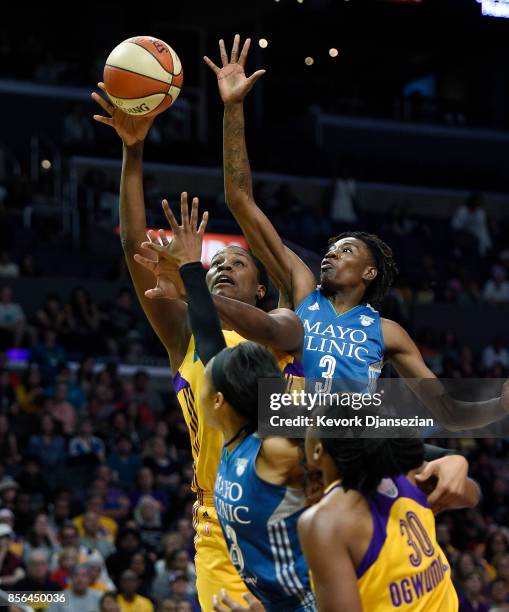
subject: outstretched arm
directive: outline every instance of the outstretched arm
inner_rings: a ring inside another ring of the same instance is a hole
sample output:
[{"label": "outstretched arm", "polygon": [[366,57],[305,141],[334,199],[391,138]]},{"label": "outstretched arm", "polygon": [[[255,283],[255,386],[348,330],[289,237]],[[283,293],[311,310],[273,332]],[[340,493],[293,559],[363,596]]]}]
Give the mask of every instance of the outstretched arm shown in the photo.
[{"label": "outstretched arm", "polygon": [[[119,205],[121,241],[130,274],[139,300],[152,327],[170,355],[172,370],[178,368],[183,357],[189,338],[189,329],[187,323],[187,306],[181,302],[174,299],[171,303],[151,300],[144,293],[153,286],[153,275],[141,266],[136,265],[133,259],[134,254],[146,237],[146,219],[143,186],[143,147],[145,138],[151,126],[153,119],[144,117],[133,117],[122,112],[94,92],[91,97],[111,116],[93,115],[96,121],[113,127],[123,142],[123,155]],[[104,92],[104,85],[100,82],[99,86]],[[143,252],[150,258],[150,251]]]},{"label": "outstretched arm", "polygon": [[298,256],[285,246],[276,230],[270,221],[257,205],[253,196],[251,171],[246,146],[243,102],[246,95],[265,71],[260,69],[247,79],[244,69],[250,45],[250,39],[246,40],[239,57],[240,36],[236,35],[234,41],[230,59],[228,60],[223,39],[219,43],[222,65],[222,69],[215,65],[209,58],[205,57],[205,61],[217,76],[220,94],[224,104],[223,143],[225,194],[229,208],[240,226],[253,252],[262,261],[275,284],[283,295],[284,303],[293,308],[301,302],[316,286],[316,280],[310,269]]},{"label": "outstretched arm", "polygon": [[[212,300],[222,321],[229,325],[245,338],[300,357],[302,352],[302,347],[304,335],[302,324],[299,318],[290,309],[278,309],[268,313],[260,309],[240,301],[222,296],[207,296],[207,303]],[[180,238],[169,243],[163,231],[159,232],[160,242],[151,241],[143,243],[144,247],[156,253],[161,266],[166,262],[173,262],[177,267],[194,261],[199,262],[197,255],[197,249],[192,251],[188,248],[177,248],[181,241],[186,238],[194,219],[198,217],[198,200],[194,198],[190,224],[179,226],[166,201],[162,202],[166,216],[175,236],[179,234]],[[135,260],[151,269],[154,265],[151,261],[137,255]],[[172,300],[171,286],[168,295],[164,295],[165,285],[161,282],[158,297],[166,297]],[[182,220],[187,213],[187,209],[182,208]]]},{"label": "outstretched arm", "polygon": [[416,345],[404,329],[396,323],[386,319],[382,319],[382,328],[386,350],[386,355],[400,376],[406,379],[411,388],[432,413],[442,426],[452,431],[483,427],[504,418],[509,412],[509,383],[505,383],[502,397],[485,401],[471,402],[459,401],[450,397],[441,383],[430,369],[426,365]]}]

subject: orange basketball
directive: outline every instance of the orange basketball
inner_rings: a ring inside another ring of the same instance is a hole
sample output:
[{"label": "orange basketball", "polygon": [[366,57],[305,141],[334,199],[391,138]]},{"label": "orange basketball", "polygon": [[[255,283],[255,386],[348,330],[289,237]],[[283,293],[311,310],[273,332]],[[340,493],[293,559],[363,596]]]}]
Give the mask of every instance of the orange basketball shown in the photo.
[{"label": "orange basketball", "polygon": [[155,115],[161,113],[172,105],[179,95],[183,82],[183,70],[179,57],[168,44],[156,38],[149,36],[137,36],[128,39],[116,46],[107,58],[104,70],[104,82],[107,93],[112,103],[124,112],[134,115]]}]

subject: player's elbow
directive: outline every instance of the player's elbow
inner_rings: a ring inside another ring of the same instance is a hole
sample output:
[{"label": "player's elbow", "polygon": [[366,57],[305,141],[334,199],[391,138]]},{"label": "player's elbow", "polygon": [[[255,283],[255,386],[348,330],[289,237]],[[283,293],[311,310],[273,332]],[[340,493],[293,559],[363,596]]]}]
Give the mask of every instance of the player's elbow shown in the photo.
[{"label": "player's elbow", "polygon": [[480,503],[482,495],[480,487],[476,481],[470,478],[467,480],[467,484],[465,498],[465,508],[474,508]]}]

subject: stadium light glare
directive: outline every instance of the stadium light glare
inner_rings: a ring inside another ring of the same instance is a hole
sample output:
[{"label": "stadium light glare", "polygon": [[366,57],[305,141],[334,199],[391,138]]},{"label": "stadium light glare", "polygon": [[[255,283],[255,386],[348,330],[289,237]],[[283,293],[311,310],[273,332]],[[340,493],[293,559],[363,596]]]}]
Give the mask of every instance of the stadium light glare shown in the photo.
[{"label": "stadium light glare", "polygon": [[268,39],[262,38],[260,39],[259,39],[258,43],[261,48],[267,48],[268,44],[269,44],[267,40]]}]

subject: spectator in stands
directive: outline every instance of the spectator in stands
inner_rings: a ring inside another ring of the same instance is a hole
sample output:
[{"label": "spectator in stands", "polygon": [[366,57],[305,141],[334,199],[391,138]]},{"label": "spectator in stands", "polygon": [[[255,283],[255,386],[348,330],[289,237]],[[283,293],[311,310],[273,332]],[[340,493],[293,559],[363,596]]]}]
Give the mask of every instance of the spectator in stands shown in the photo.
[{"label": "spectator in stands", "polygon": [[476,280],[472,279],[468,279],[465,286],[464,290],[458,297],[458,303],[462,305],[469,305],[478,304],[481,300],[481,293],[480,289],[479,284]]},{"label": "spectator in stands", "polygon": [[[73,435],[76,429],[77,415],[75,407],[67,400],[68,388],[66,383],[60,382],[55,387],[53,402],[51,408],[51,413],[54,419],[60,423],[64,435],[69,436]],[[80,433],[78,437],[81,438],[81,427],[80,429]]]},{"label": "spectator in stands", "polygon": [[182,602],[186,602],[192,612],[199,612],[199,606],[198,608],[189,593],[189,584],[187,576],[184,572],[176,571],[170,579],[170,596],[177,601],[179,606]]},{"label": "spectator in stands", "polygon": [[100,604],[100,612],[120,612],[120,608],[117,602],[117,595],[113,592],[107,592],[101,597]]},{"label": "spectator in stands", "polygon": [[18,264],[12,261],[8,252],[2,251],[0,254],[0,277],[7,277],[14,278],[18,277],[20,272]]},{"label": "spectator in stands", "polygon": [[81,412],[86,402],[86,396],[80,385],[76,383],[73,373],[67,363],[65,363],[60,365],[57,371],[55,379],[55,384],[63,383],[67,385],[67,400],[79,411]]},{"label": "spectator in stands", "polygon": [[118,485],[118,478],[108,465],[102,464],[97,468],[96,479],[92,486],[93,490],[99,493],[104,498],[104,510],[105,514],[118,522],[125,520],[129,516],[131,507],[129,497]]},{"label": "spectator in stands", "polygon": [[50,575],[50,579],[58,584],[63,590],[68,588],[71,578],[72,571],[78,563],[79,555],[78,549],[75,547],[69,546],[71,547],[66,547],[59,551],[58,556],[58,566]]},{"label": "spectator in stands", "polygon": [[506,554],[499,556],[495,562],[495,566],[497,573],[497,578],[500,578],[504,580],[507,587],[509,590],[509,555]]},{"label": "spectator in stands", "polygon": [[131,558],[133,554],[141,549],[141,540],[138,531],[132,528],[125,528],[120,530],[115,541],[116,552],[109,556],[106,560],[106,564],[108,572],[113,581],[118,585],[122,573],[129,567]]},{"label": "spectator in stands", "polygon": [[5,507],[12,509],[15,503],[17,494],[19,488],[19,484],[9,475],[4,475],[0,480],[0,506]]},{"label": "spectator in stands", "polygon": [[50,497],[50,492],[48,482],[41,470],[40,462],[37,458],[28,456],[24,460],[23,468],[17,476],[17,481],[22,491],[31,495],[31,502],[34,507],[41,508],[45,507],[47,501]]},{"label": "spectator in stands", "polygon": [[132,506],[136,507],[140,499],[145,496],[150,496],[156,500],[159,503],[161,511],[165,511],[167,507],[168,501],[167,495],[155,486],[155,480],[153,472],[149,467],[142,467],[137,474],[135,487],[130,497]]},{"label": "spectator in stands", "polygon": [[147,553],[144,551],[138,551],[131,556],[129,569],[135,572],[139,580],[138,592],[145,597],[149,597],[150,593],[150,588],[155,574],[154,565]]},{"label": "spectator in stands", "polygon": [[482,353],[481,364],[484,370],[490,370],[497,364],[505,368],[509,368],[509,352],[505,346],[501,336],[497,336],[492,339],[492,343],[484,348]]},{"label": "spectator in stands", "polygon": [[153,606],[150,600],[142,596],[138,593],[139,585],[139,581],[138,577],[134,571],[127,569],[121,574],[119,593],[117,599],[121,612],[153,612]]},{"label": "spectator in stands", "polygon": [[188,581],[186,588],[185,595],[194,595],[196,591],[194,586],[195,576],[194,566],[190,563],[190,559],[186,550],[182,548],[180,549],[167,549],[163,560],[159,560],[155,565],[155,570],[156,574],[151,589],[152,597],[157,600],[167,597],[173,594],[171,586],[174,578],[176,574],[184,574]]},{"label": "spectator in stands", "polygon": [[144,496],[139,499],[137,506],[135,507],[133,515],[140,532],[141,539],[144,545],[151,550],[155,550],[158,548],[163,532],[161,517],[160,506],[159,502],[150,496]]},{"label": "spectator in stands", "polygon": [[496,570],[494,566],[501,557],[509,553],[509,537],[505,530],[500,529],[496,529],[488,538],[486,545],[485,557],[491,568],[490,573],[493,578],[496,574]]},{"label": "spectator in stands", "polygon": [[4,414],[0,414],[0,456],[3,462],[8,465],[12,465],[18,463],[21,458],[18,452],[18,448],[16,438],[10,430],[8,417]]},{"label": "spectator in stands", "polygon": [[0,525],[0,588],[5,589],[9,587],[25,577],[25,572],[23,568],[21,559],[9,550],[14,533],[11,527],[4,523]]},{"label": "spectator in stands", "polygon": [[118,293],[115,303],[106,309],[106,319],[104,325],[104,332],[107,337],[109,352],[115,356],[119,356],[123,353],[127,352],[129,343],[128,340],[129,333],[137,327],[138,318],[135,312],[132,295],[130,289],[121,289]]},{"label": "spectator in stands", "polygon": [[483,199],[481,194],[472,194],[464,205],[460,206],[456,211],[452,219],[451,225],[456,234],[456,242],[462,249],[469,250],[469,243],[468,239],[473,240],[473,244],[481,256],[485,256],[492,246],[492,242],[488,226],[488,221],[486,213],[483,207]]},{"label": "spectator in stands", "polygon": [[16,400],[16,396],[15,391],[11,383],[10,373],[6,370],[0,368],[0,412],[4,414],[8,413],[14,404]]},{"label": "spectator in stands", "polygon": [[109,455],[107,462],[110,468],[118,474],[119,483],[123,486],[129,486],[134,480],[142,464],[141,457],[137,454],[133,453],[133,445],[131,439],[126,435],[121,435],[116,442],[115,451]]},{"label": "spectator in stands", "polygon": [[90,588],[102,594],[103,593],[114,590],[114,586],[106,571],[104,559],[98,552],[94,552],[88,559],[86,562],[89,578],[89,584]]},{"label": "spectator in stands", "polygon": [[472,571],[463,581],[462,585],[463,594],[459,596],[459,612],[489,612],[489,607],[482,596],[483,584],[483,577],[481,573],[477,571]]},{"label": "spectator in stands", "polygon": [[[56,531],[60,532],[61,529],[69,526],[72,512],[71,507],[71,501],[68,495],[64,492],[56,494],[53,491],[54,501],[50,506],[49,519],[51,527]],[[72,523],[70,526],[73,528]]]},{"label": "spectator in stands", "polygon": [[31,528],[27,534],[23,551],[23,557],[26,562],[29,558],[33,550],[43,551],[46,555],[47,559],[50,559],[52,554],[59,548],[59,543],[56,534],[50,526],[46,512],[38,512],[34,519]]},{"label": "spectator in stands", "polygon": [[[27,575],[12,586],[10,590],[18,592],[42,592],[61,591],[60,586],[49,579],[49,570],[48,555],[46,550],[34,549],[29,554],[26,561],[26,565]],[[47,608],[47,603],[41,601],[41,604],[31,604],[36,611]]]},{"label": "spectator in stands", "polygon": [[53,604],[48,608],[48,612],[56,612],[60,610],[70,610],[73,612],[89,612],[98,608],[100,599],[100,594],[89,588],[89,581],[87,569],[83,565],[79,565],[74,568],[72,573],[71,588],[66,591],[66,603],[61,602]]},{"label": "spectator in stands", "polygon": [[25,254],[22,258],[20,266],[20,272],[23,277],[35,277],[39,276],[40,272],[39,268],[35,262],[33,256],[29,254]]},{"label": "spectator in stands", "polygon": [[92,302],[90,295],[84,288],[78,287],[72,291],[70,304],[68,308],[68,315],[70,323],[72,336],[72,342],[76,350],[87,353],[91,353],[97,350],[101,339],[99,335],[100,319],[99,311],[95,303]]},{"label": "spectator in stands", "polygon": [[139,405],[146,405],[157,418],[164,412],[164,406],[160,396],[155,390],[153,390],[150,384],[150,379],[148,373],[144,370],[138,370],[133,379],[135,393],[134,398]]},{"label": "spectator in stands", "polygon": [[67,341],[70,330],[70,323],[68,318],[68,314],[60,297],[55,294],[48,294],[44,306],[36,311],[35,318],[35,323],[40,331],[52,330],[57,335],[58,340],[67,346]]},{"label": "spectator in stands", "polygon": [[175,489],[179,483],[180,479],[177,469],[176,460],[176,450],[172,449],[173,452],[171,457],[165,439],[161,436],[156,436],[147,442],[145,449],[145,454],[144,465],[150,468],[155,476],[156,485],[165,490],[171,489]]},{"label": "spectator in stands", "polygon": [[14,530],[15,522],[15,516],[13,512],[7,508],[2,508],[0,511],[0,526],[4,526],[8,527],[11,533],[10,534],[9,551],[13,553],[17,557],[21,559],[22,554],[23,550],[23,545],[21,539],[18,538]]},{"label": "spectator in stands", "polygon": [[31,363],[25,373],[21,384],[16,387],[16,395],[17,401],[21,409],[27,413],[35,413],[39,411],[43,405],[45,393],[41,374],[37,364]]},{"label": "spectator in stands", "polygon": [[78,435],[72,438],[69,443],[69,457],[72,465],[90,468],[94,468],[105,460],[105,447],[103,441],[98,437],[93,435],[93,428],[91,420],[85,417],[79,427],[79,431]]},{"label": "spectator in stands", "polygon": [[60,366],[66,362],[67,357],[63,347],[58,344],[55,331],[48,329],[43,332],[43,337],[42,342],[38,344],[34,349],[32,356],[33,361],[38,364],[42,376],[48,383],[52,384]]},{"label": "spectator in stands", "polygon": [[94,512],[87,512],[83,518],[83,534],[80,539],[80,544],[87,548],[98,550],[101,555],[105,559],[116,550],[110,539],[110,535],[107,530],[101,527],[99,520],[100,518],[98,514]]},{"label": "spectator in stands", "polygon": [[104,500],[100,495],[94,494],[90,494],[86,502],[85,513],[74,518],[73,523],[78,529],[80,536],[84,536],[85,532],[83,526],[85,514],[90,512],[96,513],[99,517],[99,523],[101,527],[111,540],[114,540],[117,534],[118,528],[116,521],[109,517],[104,512]]},{"label": "spectator in stands", "polygon": [[12,289],[8,286],[4,286],[0,288],[0,346],[9,347],[17,347],[21,346],[29,331],[26,320],[25,314],[20,304],[13,302],[13,294]]},{"label": "spectator in stands", "polygon": [[491,603],[490,612],[509,612],[509,592],[505,580],[497,577],[489,586],[489,598]]},{"label": "spectator in stands", "polygon": [[482,297],[485,302],[499,304],[505,304],[509,302],[509,283],[506,279],[506,272],[504,268],[500,266],[495,266],[492,274],[492,278],[487,281],[484,287]]},{"label": "spectator in stands", "polygon": [[56,431],[56,422],[50,414],[43,414],[40,418],[39,425],[40,433],[32,435],[30,438],[27,451],[29,455],[38,459],[44,467],[51,469],[55,468],[65,462],[67,454],[66,454],[64,438]]}]

